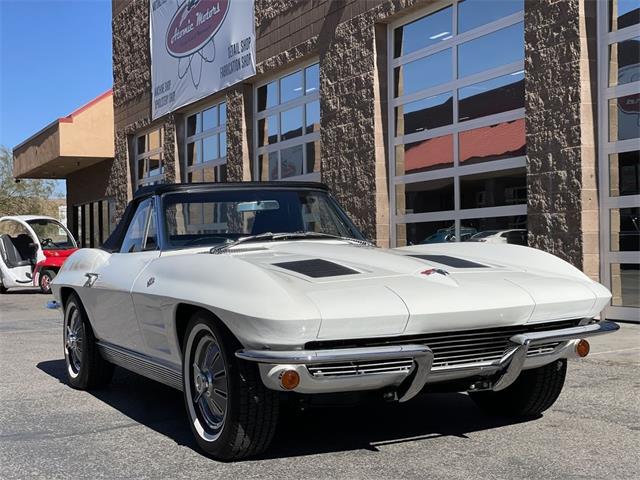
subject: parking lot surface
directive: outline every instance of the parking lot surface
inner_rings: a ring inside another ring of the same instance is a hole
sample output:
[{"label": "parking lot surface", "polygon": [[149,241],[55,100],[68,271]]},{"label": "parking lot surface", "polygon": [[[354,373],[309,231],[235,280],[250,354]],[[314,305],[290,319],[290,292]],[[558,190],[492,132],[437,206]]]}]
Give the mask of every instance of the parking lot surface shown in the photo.
[{"label": "parking lot surface", "polygon": [[509,479],[520,478],[625,479],[640,478],[640,326],[625,324],[617,334],[593,339],[591,355],[587,359],[570,362],[567,382],[559,401],[540,418],[520,423],[483,415],[465,394],[426,394],[405,404],[390,404],[315,409],[285,414],[270,450],[260,458],[234,463],[220,463],[203,456],[197,449],[186,421],[181,393],[118,368],[110,388],[89,393],[73,390],[65,384],[60,313],[43,308],[49,297],[26,290],[0,295],[0,478],[207,478],[396,478]]}]

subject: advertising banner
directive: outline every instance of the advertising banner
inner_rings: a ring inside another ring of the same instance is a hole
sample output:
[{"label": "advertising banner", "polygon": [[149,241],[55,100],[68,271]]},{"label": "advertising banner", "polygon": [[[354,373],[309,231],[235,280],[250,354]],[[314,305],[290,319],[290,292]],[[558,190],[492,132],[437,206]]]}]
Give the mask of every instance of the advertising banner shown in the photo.
[{"label": "advertising banner", "polygon": [[255,45],[254,0],[150,0],[151,65],[152,75],[152,117],[155,119],[172,111],[241,81],[255,74]]}]

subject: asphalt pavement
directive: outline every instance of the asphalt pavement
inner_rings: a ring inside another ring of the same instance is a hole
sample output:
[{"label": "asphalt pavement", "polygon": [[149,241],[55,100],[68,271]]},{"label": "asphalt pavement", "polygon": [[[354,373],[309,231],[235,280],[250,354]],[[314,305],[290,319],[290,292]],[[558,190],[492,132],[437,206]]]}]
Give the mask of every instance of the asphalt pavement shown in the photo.
[{"label": "asphalt pavement", "polygon": [[171,478],[231,479],[236,478],[330,478],[571,479],[639,479],[640,471],[640,326],[625,324],[617,334],[593,339],[591,356],[570,362],[567,382],[558,402],[539,419],[523,422],[489,417],[481,413],[465,394],[428,394],[406,403],[325,408],[285,414],[270,450],[258,459],[232,463],[220,463],[203,456],[197,449],[186,422],[181,393],[118,368],[110,388],[92,392],[75,391],[66,385],[62,349],[62,325],[60,313],[43,308],[50,297],[26,290],[0,296],[0,479],[31,478],[106,478],[110,479]]}]

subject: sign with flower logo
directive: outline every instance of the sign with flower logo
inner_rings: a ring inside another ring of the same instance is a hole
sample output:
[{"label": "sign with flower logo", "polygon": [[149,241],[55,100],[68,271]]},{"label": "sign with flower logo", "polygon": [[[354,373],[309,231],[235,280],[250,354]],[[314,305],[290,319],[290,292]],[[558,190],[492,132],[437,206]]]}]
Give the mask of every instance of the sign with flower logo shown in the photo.
[{"label": "sign with flower logo", "polygon": [[255,45],[254,0],[150,0],[151,65],[152,77],[152,115],[154,119],[239,82],[255,74]]}]

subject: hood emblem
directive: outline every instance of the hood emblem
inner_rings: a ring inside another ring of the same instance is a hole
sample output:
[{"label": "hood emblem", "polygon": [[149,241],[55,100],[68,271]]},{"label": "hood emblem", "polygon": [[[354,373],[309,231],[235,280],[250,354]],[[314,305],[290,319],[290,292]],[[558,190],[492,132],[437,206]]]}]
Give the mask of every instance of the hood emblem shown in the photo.
[{"label": "hood emblem", "polygon": [[437,268],[431,268],[421,272],[421,274],[426,275],[431,275],[435,273],[436,273],[440,274],[444,276],[448,276],[449,272],[443,269]]}]

